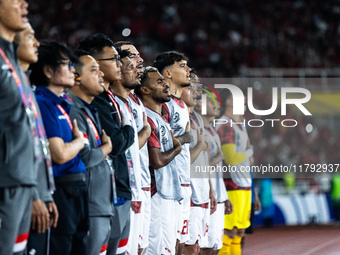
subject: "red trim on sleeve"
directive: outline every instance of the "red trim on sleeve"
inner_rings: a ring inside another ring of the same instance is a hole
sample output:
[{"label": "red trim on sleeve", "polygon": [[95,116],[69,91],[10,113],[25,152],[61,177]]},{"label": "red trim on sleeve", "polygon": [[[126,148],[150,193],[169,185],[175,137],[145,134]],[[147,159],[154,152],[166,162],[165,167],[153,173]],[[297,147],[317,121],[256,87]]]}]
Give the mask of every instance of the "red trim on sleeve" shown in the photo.
[{"label": "red trim on sleeve", "polygon": [[147,120],[150,125],[151,129],[151,134],[149,138],[147,140],[149,149],[150,148],[158,148],[160,149],[161,147],[159,139],[157,132],[156,127],[153,121],[148,117]]},{"label": "red trim on sleeve", "polygon": [[162,109],[162,117],[164,120],[165,121],[168,123],[170,123],[170,114],[168,106],[164,103],[163,102]]},{"label": "red trim on sleeve", "polygon": [[220,127],[217,132],[219,134],[221,142],[222,145],[227,144],[235,144],[235,132],[233,127],[231,127],[230,123],[226,123],[226,124],[220,126]]},{"label": "red trim on sleeve", "polygon": [[139,105],[140,105],[140,101],[138,100],[138,96],[136,94],[132,93],[130,93],[129,96],[133,101]]}]

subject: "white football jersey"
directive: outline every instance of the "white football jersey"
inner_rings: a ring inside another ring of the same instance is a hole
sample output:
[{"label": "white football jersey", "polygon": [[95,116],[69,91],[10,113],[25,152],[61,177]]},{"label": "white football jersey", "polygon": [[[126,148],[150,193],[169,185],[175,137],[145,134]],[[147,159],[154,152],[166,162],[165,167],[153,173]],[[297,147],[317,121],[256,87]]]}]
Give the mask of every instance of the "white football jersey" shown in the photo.
[{"label": "white football jersey", "polygon": [[[129,94],[128,100],[132,113],[133,116],[135,120],[137,128],[137,132],[140,132],[143,128],[143,112],[145,112],[145,109],[143,104],[139,98],[135,95],[131,93]],[[148,154],[147,141],[141,149],[139,154],[140,158],[141,176],[142,177],[141,184],[142,188],[146,187],[150,187],[151,183],[151,178],[149,168],[149,156]]]},{"label": "white football jersey", "polygon": [[[116,102],[118,103],[121,111],[125,116],[131,118],[131,126],[133,127],[135,135],[134,143],[126,150],[126,157],[128,162],[128,166],[130,179],[130,185],[132,193],[132,201],[141,201],[141,171],[139,153],[139,145],[137,128],[135,120],[132,115],[131,109],[129,103],[125,99],[115,95]],[[119,171],[119,169],[116,170]]]},{"label": "white football jersey", "polygon": [[[224,183],[222,170],[218,170],[222,168],[223,162],[221,161],[216,165],[220,167],[215,169],[217,170],[215,171],[210,173],[210,178],[213,190],[217,200],[217,202],[223,202],[227,200],[228,198],[227,191]],[[206,133],[208,137],[210,156],[210,158],[215,157],[218,153],[219,150],[221,150],[221,144],[220,139],[217,133],[212,127],[211,125],[207,130],[206,128]]]},{"label": "white football jersey", "polygon": [[[169,119],[169,123],[174,133],[174,136],[177,137],[183,135],[185,132],[186,127],[189,120],[189,114],[188,109],[185,103],[181,99],[171,96],[171,100],[165,103],[167,110],[168,108]],[[190,184],[190,155],[189,146],[191,146],[187,143],[182,146],[182,150],[180,154],[175,157],[176,165],[180,175],[181,184]]]},{"label": "white football jersey", "polygon": [[[210,189],[209,182],[209,171],[208,173],[209,159],[208,153],[206,150],[202,150],[196,160],[191,164],[191,184],[192,192],[191,199],[194,204],[201,204],[209,202],[209,193]],[[197,144],[198,140],[197,139],[197,130],[203,129],[202,130],[205,136],[204,123],[202,117],[198,113],[194,112],[190,116],[191,130],[190,128],[192,140],[190,144],[190,149],[194,148]]]},{"label": "white football jersey", "polygon": [[[158,169],[153,169],[150,165],[150,170],[152,171],[151,175],[154,180],[157,192],[162,198],[166,199],[170,199],[179,201],[183,199],[181,188],[180,178],[178,170],[175,159],[178,155],[169,163],[169,164],[163,167]],[[152,133],[148,140],[148,146],[151,147],[159,148],[161,152],[166,152],[173,148],[173,144],[171,134],[171,129],[169,124],[164,119],[160,114],[146,107],[145,107],[148,118],[148,121],[152,129]],[[153,187],[151,187],[153,194]]]}]

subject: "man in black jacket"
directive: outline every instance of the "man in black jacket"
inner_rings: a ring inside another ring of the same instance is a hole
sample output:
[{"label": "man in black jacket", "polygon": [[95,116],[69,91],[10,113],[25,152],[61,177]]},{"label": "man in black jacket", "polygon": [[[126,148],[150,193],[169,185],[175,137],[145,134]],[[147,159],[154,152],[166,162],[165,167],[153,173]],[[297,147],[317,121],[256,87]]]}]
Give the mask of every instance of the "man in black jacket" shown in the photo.
[{"label": "man in black jacket", "polygon": [[122,114],[112,92],[109,87],[111,83],[121,78],[121,73],[120,69],[121,65],[118,54],[113,43],[109,38],[102,34],[89,35],[81,41],[78,49],[85,50],[98,61],[101,70],[104,74],[104,83],[105,91],[94,99],[92,103],[98,110],[100,122],[107,135],[111,138],[112,146],[112,150],[110,154],[115,172],[115,177],[117,192],[117,199],[114,199],[115,213],[111,228],[112,229],[107,251],[107,255],[111,255],[125,253],[127,243],[130,229],[130,216],[131,194],[130,181],[128,167],[125,152],[134,142],[134,129],[132,128],[130,119]]}]

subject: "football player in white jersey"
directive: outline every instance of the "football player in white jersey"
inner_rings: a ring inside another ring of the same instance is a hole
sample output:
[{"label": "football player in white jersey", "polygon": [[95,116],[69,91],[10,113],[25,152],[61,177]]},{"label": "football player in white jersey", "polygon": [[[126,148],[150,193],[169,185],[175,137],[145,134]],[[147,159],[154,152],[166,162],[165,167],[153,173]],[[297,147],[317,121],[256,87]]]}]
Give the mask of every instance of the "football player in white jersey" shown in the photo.
[{"label": "football player in white jersey", "polygon": [[226,123],[214,126],[220,137],[225,163],[237,170],[235,171],[230,171],[230,179],[227,179],[226,184],[229,198],[233,205],[233,212],[229,215],[225,215],[225,220],[223,242],[223,246],[219,254],[241,254],[241,247],[240,243],[246,229],[250,224],[251,196],[251,180],[250,173],[240,171],[242,166],[250,166],[249,160],[253,154],[253,150],[250,145],[243,115],[233,115],[233,99],[230,91],[226,89],[220,93],[222,102],[221,111],[222,115],[219,119],[224,119]]},{"label": "football player in white jersey", "polygon": [[189,116],[187,106],[180,98],[184,88],[190,86],[190,67],[187,65],[188,59],[184,54],[174,51],[170,51],[162,53],[155,58],[154,65],[163,76],[170,86],[171,100],[165,104],[165,108],[168,112],[168,120],[176,138],[178,138],[182,145],[182,151],[179,156],[175,158],[178,170],[180,174],[180,178],[184,199],[177,207],[176,212],[178,216],[177,229],[177,243],[176,254],[181,254],[184,247],[184,243],[189,239],[188,231],[190,208],[190,198],[191,194],[190,181],[190,172],[189,131]]},{"label": "football player in white jersey", "polygon": [[182,145],[174,136],[167,119],[166,113],[164,110],[163,103],[170,100],[169,86],[162,75],[153,67],[146,67],[143,73],[142,80],[142,86],[138,86],[134,91],[142,100],[147,112],[148,120],[152,130],[151,136],[148,139],[149,161],[152,180],[151,192],[152,196],[151,201],[151,222],[148,247],[144,249],[142,254],[154,255],[155,254],[175,254],[176,240],[176,216],[175,205],[183,199],[180,183],[180,177],[175,160],[174,160],[179,154],[182,149]]},{"label": "football player in white jersey", "polygon": [[134,46],[132,42],[126,41],[119,41],[114,44],[115,48],[121,50],[128,50],[129,52],[129,57],[140,74],[142,74],[143,68],[143,63],[144,61],[136,47]]},{"label": "football player in white jersey", "polygon": [[[145,143],[148,136],[143,136],[145,141],[139,141],[138,131],[134,117],[133,117],[128,98],[132,90],[138,85],[140,85],[140,80],[138,71],[128,56],[130,52],[126,51],[118,51],[121,57],[122,65],[121,69],[122,75],[122,79],[112,84],[112,90],[117,102],[119,105],[122,112],[131,119],[132,126],[135,132],[135,142],[131,145],[126,152],[126,156],[128,163],[130,181],[130,185],[132,192],[131,215],[131,225],[129,238],[127,246],[127,251],[131,254],[138,254],[139,228],[140,224],[139,223],[142,219],[140,218],[141,208],[143,205],[141,191],[141,170],[139,154],[139,143]],[[140,132],[150,133],[150,128],[148,124],[144,124],[142,129]]]},{"label": "football player in white jersey", "polygon": [[[140,232],[139,235],[139,249],[138,254],[141,254],[143,249],[148,246],[148,238],[150,226],[151,202],[151,178],[149,168],[149,158],[147,144],[145,141],[150,135],[151,131],[146,133],[144,128],[147,124],[149,126],[147,120],[144,106],[140,99],[136,96],[134,92],[131,92],[128,99],[129,104],[134,118],[136,122],[139,140],[140,155],[141,177],[142,175],[141,186],[142,190],[141,192],[143,203],[141,210],[141,219],[143,219],[139,221],[140,226],[139,227]],[[136,48],[131,42],[127,41],[120,41],[115,43],[115,48],[119,50],[129,50],[129,57],[138,71],[141,76],[143,67],[143,60],[140,55],[139,51]]]},{"label": "football player in white jersey", "polygon": [[[222,239],[224,231],[224,214],[230,214],[232,211],[232,205],[228,197],[226,188],[223,179],[223,172],[218,170],[218,168],[215,170],[210,172],[210,178],[214,193],[218,203],[217,206],[216,212],[210,215],[210,222],[208,234],[208,242],[205,248],[200,250],[202,255],[217,255],[222,246]],[[209,147],[209,163],[211,167],[222,167],[222,162],[224,158],[221,148],[221,144],[219,136],[212,126],[212,123],[215,117],[218,117],[220,109],[219,104],[217,100],[214,101],[211,97],[207,97],[207,111],[206,115],[201,115],[204,121],[204,125],[208,139]]]},{"label": "football player in white jersey", "polygon": [[197,168],[202,169],[206,169],[209,165],[209,159],[208,152],[209,146],[208,141],[205,136],[204,123],[202,118],[194,109],[197,104],[196,96],[200,94],[199,90],[196,88],[200,86],[199,78],[193,73],[191,73],[191,82],[190,95],[188,98],[187,94],[190,90],[185,89],[182,94],[182,98],[190,106],[191,138],[190,148],[191,162],[191,186],[192,190],[191,201],[189,227],[189,239],[186,243],[184,251],[184,254],[200,254],[200,247],[204,247],[207,246],[210,214],[215,212],[217,203],[211,185],[208,172],[206,171],[196,171]]}]

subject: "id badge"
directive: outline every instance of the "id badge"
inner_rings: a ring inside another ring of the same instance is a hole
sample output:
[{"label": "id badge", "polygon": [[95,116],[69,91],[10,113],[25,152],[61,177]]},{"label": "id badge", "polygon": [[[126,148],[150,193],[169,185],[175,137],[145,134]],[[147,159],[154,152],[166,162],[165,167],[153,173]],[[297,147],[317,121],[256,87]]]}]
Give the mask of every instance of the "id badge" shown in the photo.
[{"label": "id badge", "polygon": [[26,107],[25,110],[26,114],[28,118],[29,124],[32,134],[34,145],[34,154],[36,162],[39,162],[43,160],[42,156],[39,139],[36,126],[36,121],[33,110],[29,107]]},{"label": "id badge", "polygon": [[32,109],[30,107],[26,107],[25,110],[27,116],[29,121],[29,124],[31,128],[35,128],[36,124],[36,120]]},{"label": "id badge", "polygon": [[112,189],[113,199],[113,203],[116,204],[117,202],[117,198],[116,185],[114,171],[115,171],[112,164],[112,161],[108,156],[105,158],[109,166],[111,171],[111,175]]},{"label": "id badge", "polygon": [[132,159],[131,154],[129,148],[126,152],[126,156],[128,168],[130,180],[130,187],[136,187],[136,181],[134,171]]},{"label": "id badge", "polygon": [[47,174],[49,188],[51,192],[55,191],[55,185],[53,171],[52,167],[52,163],[50,155],[50,153],[47,140],[43,138],[40,138],[41,145],[43,149],[43,151],[46,167],[46,176]]}]

